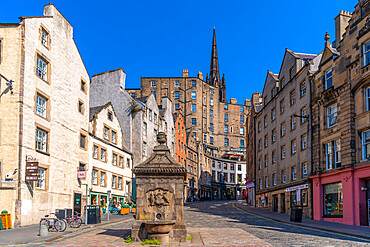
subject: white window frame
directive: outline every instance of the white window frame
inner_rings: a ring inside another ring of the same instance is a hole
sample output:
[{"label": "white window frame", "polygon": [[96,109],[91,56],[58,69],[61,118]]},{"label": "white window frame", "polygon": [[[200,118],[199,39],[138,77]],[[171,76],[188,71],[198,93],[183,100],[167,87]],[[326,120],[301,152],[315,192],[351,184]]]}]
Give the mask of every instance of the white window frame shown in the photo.
[{"label": "white window frame", "polygon": [[296,143],[296,139],[295,139],[291,141],[291,153],[294,154],[297,152]]},{"label": "white window frame", "polygon": [[37,63],[36,74],[41,78],[44,80],[47,80],[48,66],[48,62],[46,61],[38,55],[37,56]]},{"label": "white window frame", "polygon": [[40,116],[46,118],[47,110],[47,99],[44,97],[38,94],[37,93],[36,100],[36,113]]},{"label": "white window frame", "polygon": [[302,164],[302,178],[306,178],[308,174],[307,169],[307,163],[305,162],[303,163]]},{"label": "white window frame", "polygon": [[192,104],[191,106],[191,110],[192,112],[196,112],[196,104]]},{"label": "white window frame", "polygon": [[46,47],[48,47],[48,35],[49,35],[47,31],[42,28],[41,29],[41,43]]},{"label": "white window frame", "polygon": [[192,99],[196,99],[196,91],[192,91],[191,93],[191,97]]},{"label": "white window frame", "polygon": [[43,130],[39,128],[36,128],[36,149],[43,152],[47,152],[48,148],[48,132]]},{"label": "white window frame", "polygon": [[44,168],[39,167],[38,170],[38,179],[35,184],[36,188],[45,190],[46,188],[46,169]]},{"label": "white window frame", "polygon": [[156,81],[151,81],[151,87],[156,87]]},{"label": "white window frame", "polygon": [[116,188],[121,189],[122,189],[122,177],[118,177],[118,187]]},{"label": "white window frame", "polygon": [[281,146],[281,159],[285,159],[286,155],[286,153],[285,146]]},{"label": "white window frame", "polygon": [[[325,90],[329,89],[331,87],[333,86],[332,77],[332,72],[333,72],[331,68],[325,71]],[[330,83],[330,87],[329,86],[329,81]]]},{"label": "white window frame", "polygon": [[174,83],[174,87],[180,87],[180,81],[179,80],[175,80]]},{"label": "white window frame", "polygon": [[324,144],[325,154],[326,170],[329,170],[337,168],[341,166],[341,143],[340,139],[337,139],[328,143]]},{"label": "white window frame", "polygon": [[174,97],[175,99],[179,99],[180,97],[180,92],[179,91],[175,91],[174,93]]},{"label": "white window frame", "polygon": [[336,125],[337,125],[338,121],[338,110],[337,103],[336,103],[334,104],[333,104],[328,107],[327,108],[327,128],[330,128]]},{"label": "white window frame", "polygon": [[240,127],[240,134],[243,135],[244,135],[244,127]]},{"label": "white window frame", "polygon": [[302,150],[305,150],[307,147],[307,134],[305,134],[301,136],[301,146]]}]

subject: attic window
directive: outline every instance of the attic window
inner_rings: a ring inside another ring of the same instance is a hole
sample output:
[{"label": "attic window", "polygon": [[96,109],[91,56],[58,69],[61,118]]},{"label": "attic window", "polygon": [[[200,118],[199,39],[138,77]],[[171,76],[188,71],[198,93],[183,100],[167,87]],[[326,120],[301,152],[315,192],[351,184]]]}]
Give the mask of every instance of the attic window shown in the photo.
[{"label": "attic window", "polygon": [[108,111],[108,119],[111,121],[113,121],[113,116],[112,112]]},{"label": "attic window", "polygon": [[290,79],[292,79],[294,77],[295,73],[295,67],[293,66],[290,70]]}]

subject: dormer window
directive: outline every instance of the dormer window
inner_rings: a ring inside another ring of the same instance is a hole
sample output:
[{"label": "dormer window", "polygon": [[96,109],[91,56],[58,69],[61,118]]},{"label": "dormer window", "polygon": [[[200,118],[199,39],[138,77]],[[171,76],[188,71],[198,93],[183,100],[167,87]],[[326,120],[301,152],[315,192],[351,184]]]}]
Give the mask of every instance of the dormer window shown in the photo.
[{"label": "dormer window", "polygon": [[325,74],[325,90],[330,89],[328,88],[332,87],[332,69],[330,69],[326,71]]}]

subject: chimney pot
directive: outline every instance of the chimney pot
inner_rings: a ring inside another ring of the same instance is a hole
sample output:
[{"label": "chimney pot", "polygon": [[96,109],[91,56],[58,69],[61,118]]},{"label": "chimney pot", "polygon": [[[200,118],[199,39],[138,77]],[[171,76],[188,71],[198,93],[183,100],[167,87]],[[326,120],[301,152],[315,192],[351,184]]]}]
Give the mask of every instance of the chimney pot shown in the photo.
[{"label": "chimney pot", "polygon": [[183,69],[183,77],[188,77],[188,69]]}]

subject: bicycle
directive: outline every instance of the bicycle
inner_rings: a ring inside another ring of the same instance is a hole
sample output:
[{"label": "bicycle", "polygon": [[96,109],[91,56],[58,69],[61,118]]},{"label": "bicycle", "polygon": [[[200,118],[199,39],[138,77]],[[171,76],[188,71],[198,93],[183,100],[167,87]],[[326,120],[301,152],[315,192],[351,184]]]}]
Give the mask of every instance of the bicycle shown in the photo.
[{"label": "bicycle", "polygon": [[[51,228],[54,228],[56,231],[61,232],[65,231],[67,227],[67,223],[65,220],[61,220],[56,217],[49,217],[49,215],[45,215],[45,217],[40,219],[40,225],[46,225],[48,226],[48,230],[49,232]],[[49,214],[55,215],[55,213],[51,213]]]},{"label": "bicycle", "polygon": [[79,228],[82,224],[82,219],[80,214],[78,214],[74,216],[71,215],[69,216],[65,219],[68,225],[73,228]]}]

